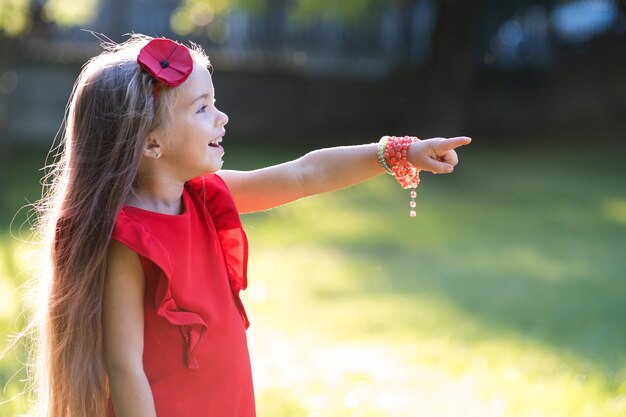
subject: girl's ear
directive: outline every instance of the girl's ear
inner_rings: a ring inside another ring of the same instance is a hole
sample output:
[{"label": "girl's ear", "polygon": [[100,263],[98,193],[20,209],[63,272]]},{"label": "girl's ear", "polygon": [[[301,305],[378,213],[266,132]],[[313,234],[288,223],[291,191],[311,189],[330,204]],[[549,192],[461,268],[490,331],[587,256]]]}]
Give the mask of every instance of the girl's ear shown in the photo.
[{"label": "girl's ear", "polygon": [[162,150],[161,146],[160,135],[156,132],[151,132],[145,140],[143,152],[143,156],[150,158],[156,158],[156,159],[160,158]]}]

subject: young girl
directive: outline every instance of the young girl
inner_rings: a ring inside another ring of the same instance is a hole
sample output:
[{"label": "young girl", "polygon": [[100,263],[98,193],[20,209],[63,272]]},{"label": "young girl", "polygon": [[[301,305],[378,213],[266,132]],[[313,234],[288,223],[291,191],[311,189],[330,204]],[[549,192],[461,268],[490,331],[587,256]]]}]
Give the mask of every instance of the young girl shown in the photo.
[{"label": "young girl", "polygon": [[471,141],[467,137],[428,139],[384,137],[379,143],[319,150],[283,164],[249,172],[221,170],[224,138],[228,116],[217,109],[208,58],[197,46],[189,48],[170,40],[135,35],[120,45],[106,45],[106,51],[87,62],[74,87],[67,112],[63,148],[44,200],[41,226],[49,253],[49,269],[42,283],[46,299],[41,316],[38,373],[38,415],[52,417],[116,416],[121,417],[251,417],[256,412],[245,331],[249,323],[238,292],[246,288],[247,242],[238,214],[270,209],[310,195],[341,189],[389,171],[410,193],[419,183],[419,170],[450,174],[458,161],[454,149]]}]

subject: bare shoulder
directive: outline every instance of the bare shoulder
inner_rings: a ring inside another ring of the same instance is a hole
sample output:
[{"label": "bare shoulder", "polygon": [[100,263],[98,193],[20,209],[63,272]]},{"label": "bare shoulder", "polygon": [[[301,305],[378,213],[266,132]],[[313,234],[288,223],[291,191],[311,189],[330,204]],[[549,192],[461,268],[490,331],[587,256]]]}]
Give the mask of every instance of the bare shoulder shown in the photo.
[{"label": "bare shoulder", "polygon": [[109,247],[107,259],[106,281],[109,282],[113,281],[114,282],[134,277],[134,280],[143,282],[143,272],[140,260],[136,252],[135,252],[123,244],[114,240],[112,240]]},{"label": "bare shoulder", "polygon": [[112,303],[126,302],[134,299],[135,302],[143,301],[143,293],[145,286],[145,280],[141,263],[138,254],[121,243],[113,240],[110,244],[107,256],[107,262],[104,294],[105,300],[105,308]]}]

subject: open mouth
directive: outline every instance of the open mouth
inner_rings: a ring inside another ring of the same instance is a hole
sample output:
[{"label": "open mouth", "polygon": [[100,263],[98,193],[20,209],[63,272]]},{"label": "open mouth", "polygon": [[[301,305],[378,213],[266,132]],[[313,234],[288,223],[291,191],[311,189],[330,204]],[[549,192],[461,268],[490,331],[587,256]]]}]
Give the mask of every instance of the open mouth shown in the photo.
[{"label": "open mouth", "polygon": [[220,147],[220,143],[222,142],[222,137],[218,138],[209,143],[208,146],[213,147]]}]

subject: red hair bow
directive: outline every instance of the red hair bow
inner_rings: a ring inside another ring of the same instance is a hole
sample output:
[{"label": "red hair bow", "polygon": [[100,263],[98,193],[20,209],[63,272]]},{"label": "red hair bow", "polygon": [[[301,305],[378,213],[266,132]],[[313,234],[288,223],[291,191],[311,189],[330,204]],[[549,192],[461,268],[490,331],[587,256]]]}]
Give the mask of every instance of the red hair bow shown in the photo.
[{"label": "red hair bow", "polygon": [[183,45],[169,39],[163,38],[157,38],[150,41],[141,49],[137,58],[138,64],[152,75],[159,83],[155,88],[154,93],[154,98],[156,101],[160,84],[166,85],[170,87],[176,87],[185,81],[191,73],[193,68],[193,61],[189,49]]}]

